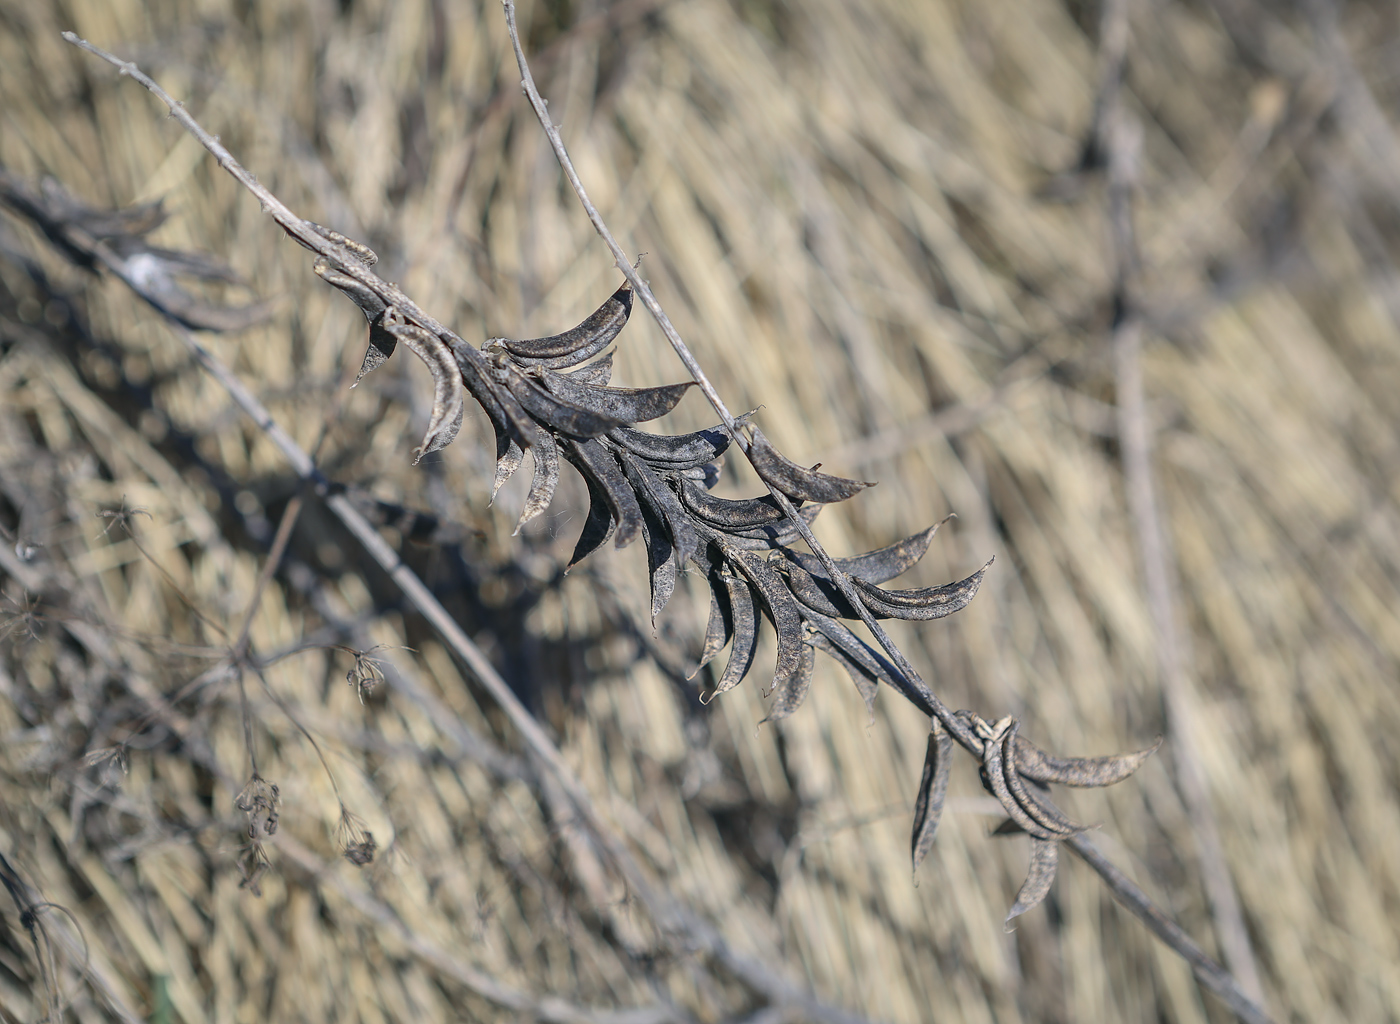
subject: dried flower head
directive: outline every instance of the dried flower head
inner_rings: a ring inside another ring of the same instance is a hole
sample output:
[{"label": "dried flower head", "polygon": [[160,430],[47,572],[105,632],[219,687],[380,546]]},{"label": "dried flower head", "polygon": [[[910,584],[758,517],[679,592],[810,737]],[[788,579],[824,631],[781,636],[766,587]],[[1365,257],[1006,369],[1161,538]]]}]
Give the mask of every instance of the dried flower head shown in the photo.
[{"label": "dried flower head", "polygon": [[389,645],[377,645],[365,651],[344,647],[338,648],[354,655],[354,663],[346,675],[347,682],[355,689],[360,702],[364,703],[365,693],[373,694],[380,685],[385,682],[386,677],[378,661],[370,656],[376,651],[395,649],[412,651],[412,648]]},{"label": "dried flower head", "polygon": [[104,765],[117,771],[124,776],[129,773],[129,767],[128,748],[123,744],[95,749],[85,755],[83,759],[85,766],[92,767],[100,765]]},{"label": "dried flower head", "polygon": [[20,602],[4,601],[4,617],[0,619],[0,641],[13,637],[26,641],[36,639],[43,617],[39,610],[40,606],[40,598],[30,595],[26,595]]},{"label": "dried flower head", "polygon": [[269,783],[255,772],[251,779],[235,799],[235,806],[246,813],[249,819],[248,836],[255,843],[261,839],[276,834],[279,822],[280,791],[277,785]]},{"label": "dried flower head", "polygon": [[373,863],[378,848],[373,834],[365,828],[362,820],[341,804],[340,815],[336,831],[336,843],[347,860],[358,867],[364,867]]},{"label": "dried flower head", "polygon": [[139,506],[127,508],[125,504],[125,497],[124,495],[118,508],[102,510],[97,513],[98,518],[108,519],[108,522],[100,535],[107,536],[113,527],[120,525],[124,531],[130,533],[130,523],[137,515],[144,515],[149,519],[153,518],[147,508]]},{"label": "dried flower head", "polygon": [[254,896],[261,897],[262,893],[260,882],[270,867],[270,861],[264,846],[260,841],[254,840],[244,845],[238,863],[242,879],[239,887],[248,889]]}]

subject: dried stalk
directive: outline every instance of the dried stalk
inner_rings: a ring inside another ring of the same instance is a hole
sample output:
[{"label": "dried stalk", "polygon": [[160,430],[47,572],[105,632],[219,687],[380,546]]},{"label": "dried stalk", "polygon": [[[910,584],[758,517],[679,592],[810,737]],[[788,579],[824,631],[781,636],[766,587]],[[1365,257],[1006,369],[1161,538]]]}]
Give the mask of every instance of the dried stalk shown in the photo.
[{"label": "dried stalk", "polygon": [[[527,343],[493,338],[484,357],[370,270],[376,259],[365,247],[299,218],[262,187],[160,87],[132,66],[67,33],[69,41],[105,59],[152,91],[299,243],[319,254],[317,273],[355,300],[372,324],[366,371],[383,361],[400,339],[430,366],[438,388],[424,451],[449,442],[461,418],[460,389],[449,379],[453,356],[468,390],[489,410],[500,412],[508,394],[517,411],[498,424],[498,444],[507,473],[519,465],[519,454],[546,430],[561,436],[562,451],[586,476],[601,514],[593,547],[615,526],[620,543],[649,528],[636,498],[650,501],[653,539],[663,524],[682,564],[700,542],[721,553],[716,566],[742,585],[728,589],[762,603],[779,635],[778,697],[772,717],[788,714],[801,700],[811,673],[811,645],[802,640],[803,622],[823,632],[851,663],[858,661],[847,644],[863,645],[826,614],[863,620],[896,666],[866,649],[878,672],[984,764],[989,786],[1002,804],[1042,844],[1012,917],[1044,898],[1061,841],[1088,858],[1077,827],[1022,783],[1029,758],[1069,767],[1051,781],[1098,785],[1121,779],[1145,754],[1121,755],[1111,770],[1100,771],[1094,759],[1063,760],[1041,755],[1018,738],[1011,718],[992,724],[968,712],[951,713],[932,693],[876,621],[878,617],[931,618],[957,610],[969,601],[981,576],[927,591],[886,591],[848,572],[823,550],[792,500],[840,501],[867,485],[801,469],[778,454],[755,427],[744,434],[587,197],[529,73],[516,28],[513,5],[506,3],[507,21],[527,94],[579,198],[629,283],[610,302],[639,295],[723,421],[730,442],[740,446],[770,490],[770,497],[720,506],[688,483],[673,463],[663,483],[648,476],[647,463],[600,443],[597,436],[669,409],[684,388],[652,389],[647,395],[555,381],[546,368],[558,352],[599,351],[626,318],[604,309],[567,335]],[[824,1020],[851,1020],[851,1016],[816,1002],[728,948],[716,930],[651,887],[621,841],[605,824],[551,742],[482,655],[376,532],[339,494],[325,499],[507,712],[530,748],[564,790],[612,862],[663,931],[684,932],[688,946],[709,952],[773,1003]],[[1190,942],[1154,926],[1154,931],[1198,970],[1204,984],[1246,1009],[1244,1019],[1261,1020],[1227,974]],[[823,576],[809,578],[815,590],[800,592],[800,560],[778,573],[750,549],[779,547],[788,534],[806,539]],[[299,473],[325,495],[328,486],[311,461],[242,388],[229,389],[285,452]],[[1151,901],[1125,877],[1099,872],[1121,902],[1153,925]],[[230,376],[184,331],[191,351],[229,387]],[[602,405],[560,399],[558,391],[581,386]],[[665,599],[657,588],[667,562],[653,559],[654,608]],[[99,254],[120,275],[120,260]],[[682,510],[671,490],[691,507]],[[542,485],[554,486],[547,470]]]},{"label": "dried stalk", "polygon": [[1153,475],[1151,429],[1145,403],[1141,359],[1143,323],[1140,313],[1138,258],[1131,198],[1138,181],[1142,131],[1123,106],[1122,85],[1131,32],[1128,16],[1128,0],[1108,0],[1104,8],[1101,33],[1107,66],[1094,124],[1095,144],[1107,162],[1109,210],[1119,315],[1112,337],[1116,384],[1118,433],[1129,508],[1135,530],[1155,637],[1159,680],[1175,757],[1177,780],[1192,825],[1202,876],[1224,959],[1238,977],[1239,987],[1255,1004],[1263,1003],[1263,989],[1239,899],[1228,865],[1203,771],[1174,595],[1176,588]]}]

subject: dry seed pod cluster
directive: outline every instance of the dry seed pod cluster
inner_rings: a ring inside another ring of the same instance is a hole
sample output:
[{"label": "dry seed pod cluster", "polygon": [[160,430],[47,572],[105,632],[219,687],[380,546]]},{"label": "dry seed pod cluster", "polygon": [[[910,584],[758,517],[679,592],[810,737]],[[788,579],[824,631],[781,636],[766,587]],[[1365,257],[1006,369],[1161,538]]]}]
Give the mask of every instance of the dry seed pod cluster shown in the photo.
[{"label": "dry seed pod cluster", "polygon": [[[898,686],[898,669],[839,620],[860,618],[862,610],[879,619],[933,620],[962,610],[974,597],[991,561],[965,579],[935,587],[895,591],[880,586],[911,568],[927,550],[940,523],[887,547],[833,563],[848,587],[842,588],[816,557],[790,549],[799,534],[771,494],[737,501],[709,493],[732,438],[722,426],[683,435],[656,435],[635,428],[674,409],[692,383],[641,389],[611,388],[611,345],[627,322],[634,299],[626,283],[578,327],[554,336],[528,340],[492,338],[479,351],[451,334],[439,338],[386,304],[354,276],[320,256],[316,273],[354,299],[369,320],[372,334],[360,376],[378,366],[402,340],[430,368],[436,389],[433,413],[420,453],[436,450],[454,439],[462,419],[461,386],[481,404],[495,428],[498,459],[492,495],[533,454],[534,478],[520,518],[520,527],[549,507],[558,481],[560,456],[577,468],[589,490],[590,509],[570,563],[575,564],[611,538],[619,549],[641,537],[649,560],[653,619],[664,608],[687,561],[697,566],[710,584],[711,607],[697,672],[728,647],[731,653],[716,683],[700,697],[705,702],[743,682],[753,667],[761,624],[766,618],[777,636],[777,660],[769,691],[774,697],[765,722],[786,718],[804,702],[819,649],[843,666],[871,708],[880,681]],[[1021,738],[1010,717],[991,724],[968,712],[959,712],[981,745],[982,781],[1010,816],[1000,832],[1026,831],[1032,842],[1031,868],[1007,922],[1042,901],[1055,875],[1059,842],[1084,831],[1050,803],[1047,783],[1100,787],[1127,777],[1153,750],[1107,758],[1063,759],[1045,754]],[[746,415],[738,423],[748,434],[750,460],[763,480],[789,497],[809,524],[824,505],[850,498],[871,484],[816,472],[785,459]],[[912,850],[915,869],[933,843],[946,792],[953,739],[935,718],[916,806]],[[325,230],[368,268],[376,261],[370,250]],[[858,610],[844,590],[865,606]]]}]

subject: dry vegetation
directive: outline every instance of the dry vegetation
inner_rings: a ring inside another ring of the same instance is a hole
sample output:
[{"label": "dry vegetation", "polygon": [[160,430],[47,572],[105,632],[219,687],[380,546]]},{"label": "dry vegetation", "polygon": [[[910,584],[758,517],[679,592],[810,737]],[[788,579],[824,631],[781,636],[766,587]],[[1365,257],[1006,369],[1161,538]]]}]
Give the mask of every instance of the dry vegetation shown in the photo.
[{"label": "dry vegetation", "polygon": [[[34,187],[48,174],[104,209],[165,198],[154,244],[226,259],[245,283],[199,285],[216,306],[271,302],[266,320],[202,339],[393,542],[541,720],[648,882],[684,911],[665,919],[627,883],[501,708],[157,315],[117,279],[80,269],[21,216],[0,218],[0,878],[9,891],[0,943],[0,1015],[197,1021],[576,1020],[1206,1021],[1227,1016],[1078,862],[1066,861],[1048,900],[1005,935],[1001,923],[1026,868],[1026,839],[988,836],[1003,814],[960,762],[936,844],[911,883],[908,836],[929,723],[888,691],[874,707],[824,658],[802,710],[766,725],[760,674],[704,707],[687,675],[699,651],[708,597],[703,578],[684,579],[653,634],[643,551],[601,551],[564,576],[589,498],[567,471],[550,510],[513,538],[528,472],[490,499],[496,446],[489,421],[471,406],[458,442],[411,465],[433,394],[419,364],[399,357],[349,391],[364,348],[363,318],[147,94],[59,38],[68,28],[152,71],[286,203],[378,250],[380,271],[469,341],[545,334],[577,321],[619,281],[524,101],[497,3],[0,1],[0,167]],[[868,4],[625,0],[522,7],[527,52],[586,185],[732,409],[750,409],[783,452],[881,485],[822,514],[817,533],[838,556],[879,547],[956,512],[906,586],[945,583],[998,558],[967,611],[891,632],[947,705],[1020,718],[1023,733],[1060,752],[1099,754],[1168,741],[1128,783],[1067,796],[1074,818],[1104,823],[1094,839],[1196,937],[1242,973],[1189,768],[1197,767],[1269,1007],[1279,1021],[1400,1019],[1400,492],[1400,140],[1399,20],[1391,5],[1306,3],[1287,15],[1252,0],[1130,4],[1121,105],[1143,131],[1138,173],[1116,179],[1136,211],[1135,265],[1114,238],[1106,125],[1117,65],[1096,6],[1040,0]],[[1126,456],[1123,323],[1141,328],[1142,411],[1168,544],[1181,669],[1165,658]],[[683,375],[655,325],[636,315],[616,350],[615,383],[659,386]],[[715,422],[697,396],[661,421],[673,433]],[[754,474],[731,458],[718,493],[755,494]],[[226,667],[241,639],[266,680]],[[268,861],[244,843],[253,817]]]}]

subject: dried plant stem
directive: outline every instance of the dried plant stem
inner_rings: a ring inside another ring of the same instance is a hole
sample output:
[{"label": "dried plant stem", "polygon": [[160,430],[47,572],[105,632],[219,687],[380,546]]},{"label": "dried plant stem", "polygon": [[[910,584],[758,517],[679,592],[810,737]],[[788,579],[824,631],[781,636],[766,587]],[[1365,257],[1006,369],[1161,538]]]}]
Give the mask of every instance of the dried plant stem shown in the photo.
[{"label": "dried plant stem", "polygon": [[[685,948],[706,952],[775,1005],[792,1007],[812,1019],[839,1024],[860,1024],[866,1019],[821,1002],[782,978],[773,968],[731,948],[718,930],[652,884],[616,832],[602,817],[582,783],[564,761],[556,746],[476,644],[461,629],[426,586],[343,494],[330,494],[329,483],[305,450],[281,428],[260,401],[129,273],[123,261],[101,242],[84,236],[82,243],[109,269],[163,314],[169,326],[190,352],[285,455],[299,477],[313,485],[333,513],[350,530],[504,711],[532,753],[554,776],[633,893],[643,902],[662,933],[678,933]],[[68,32],[62,38],[112,64],[154,94],[167,106],[173,116],[210,151],[224,168],[260,200],[264,210],[303,245],[344,265],[352,277],[391,300],[404,314],[443,337],[458,337],[425,313],[404,294],[363,267],[356,255],[322,235],[268,191],[170,95],[137,67]],[[724,410],[725,423],[733,428],[733,418]]]},{"label": "dried plant stem", "polygon": [[1105,75],[1108,94],[1100,99],[1101,121],[1094,127],[1108,164],[1109,212],[1120,314],[1112,338],[1116,381],[1118,434],[1129,508],[1133,522],[1154,631],[1158,670],[1179,788],[1191,823],[1200,869],[1223,957],[1237,977],[1239,989],[1255,1003],[1263,1003],[1263,989],[1241,907],[1227,861],[1203,770],[1177,612],[1170,557],[1151,465],[1151,430],[1145,404],[1141,356],[1143,325],[1137,296],[1138,260],[1131,199],[1138,180],[1142,131],[1122,106],[1121,86],[1130,32],[1126,0],[1108,0],[1103,15],[1104,44],[1116,69]]},{"label": "dried plant stem", "polygon": [[[350,529],[508,715],[532,754],[553,774],[631,890],[644,903],[661,931],[682,933],[689,947],[710,954],[780,1009],[787,1007],[813,1019],[836,1022],[862,1019],[818,1002],[777,976],[772,969],[732,950],[715,928],[653,886],[621,840],[599,814],[585,788],[563,761],[557,748],[481,652],[379,534],[342,495],[328,494],[328,483],[309,456],[276,422],[256,398],[127,273],[123,262],[98,242],[90,250],[110,269],[164,313],[189,350],[284,453],[299,476],[313,484],[337,517]],[[291,235],[308,248],[337,262],[349,275],[441,338],[457,338],[394,286],[380,280],[346,248],[330,240],[280,202],[250,174],[170,96],[139,69],[66,32],[63,38],[111,63],[160,98],[178,121],[218,159],[221,165],[261,201],[264,209]],[[587,197],[530,74],[516,28],[513,3],[504,6],[524,88],[566,174],[597,231],[610,248],[616,263],[746,455],[750,446],[706,375]],[[1203,982],[1251,1024],[1268,1018],[1242,994],[1234,980],[1173,925],[1142,892],[1084,841],[1072,840],[1068,844],[1098,872],[1118,900],[1143,919],[1166,944],[1193,965]],[[872,616],[785,495],[771,488],[776,500],[899,669],[902,693],[915,705],[944,724],[953,738],[980,759],[984,746],[967,723],[943,705]]]},{"label": "dried plant stem", "polygon": [[[143,1019],[126,1001],[110,973],[110,968],[103,963],[95,962],[81,934],[77,932],[65,914],[56,914],[40,923],[36,915],[42,908],[54,905],[44,902],[4,856],[0,854],[0,883],[6,890],[20,913],[23,926],[29,929],[36,957],[42,964],[52,953],[43,949],[39,931],[43,930],[47,943],[59,946],[71,961],[82,965],[82,972],[113,1016],[124,1024],[138,1024]],[[56,986],[58,979],[50,977],[50,982]],[[56,1001],[58,994],[56,990],[51,995]]]},{"label": "dried plant stem", "polygon": [[1081,834],[1068,839],[1064,843],[1100,876],[1116,900],[1141,921],[1149,930],[1190,964],[1199,983],[1220,998],[1239,1019],[1247,1024],[1271,1024],[1271,1019],[1254,998],[1246,993],[1233,975],[1210,957],[1182,928],[1163,913],[1140,888],[1094,846],[1088,838]]},{"label": "dried plant stem", "polygon": [[[591,202],[535,83],[520,40],[513,0],[502,0],[507,26],[522,78],[522,87],[562,168],[595,230],[608,246],[619,271],[623,273],[740,448],[747,456],[751,452],[733,417],[694,356]],[[1253,983],[1253,992],[1247,996],[1230,974],[1212,960],[1139,889],[1080,836],[1068,845],[1094,868],[1118,900],[1148,925],[1156,936],[1191,964],[1204,985],[1223,999],[1244,1021],[1263,1022],[1269,1018],[1255,1003],[1259,982],[1250,957],[1248,977]],[[932,693],[901,651],[867,609],[785,494],[768,484],[769,491],[852,606],[900,671],[906,698],[945,726],[962,746],[981,760],[983,745],[965,721],[954,714]],[[1121,80],[1121,57],[1106,76],[1116,89]],[[1126,33],[1125,15],[1122,20],[1117,36]]]}]

